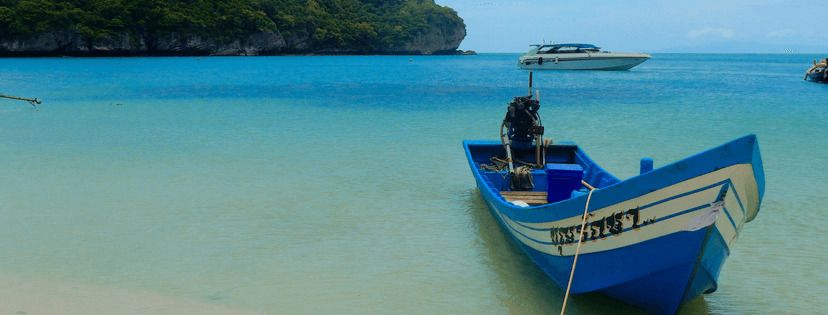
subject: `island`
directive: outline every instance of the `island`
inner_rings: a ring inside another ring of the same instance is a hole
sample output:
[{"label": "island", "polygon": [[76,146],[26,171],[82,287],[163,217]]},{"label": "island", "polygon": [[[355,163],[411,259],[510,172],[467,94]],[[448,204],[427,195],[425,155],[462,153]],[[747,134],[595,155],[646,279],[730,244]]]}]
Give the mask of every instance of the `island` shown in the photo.
[{"label": "island", "polygon": [[200,0],[185,1],[163,0],[22,0],[5,2],[0,8],[0,56],[8,57],[35,56],[201,56],[292,55],[397,54],[430,55],[463,54],[457,49],[466,35],[465,24],[454,9],[436,4],[433,0]]}]

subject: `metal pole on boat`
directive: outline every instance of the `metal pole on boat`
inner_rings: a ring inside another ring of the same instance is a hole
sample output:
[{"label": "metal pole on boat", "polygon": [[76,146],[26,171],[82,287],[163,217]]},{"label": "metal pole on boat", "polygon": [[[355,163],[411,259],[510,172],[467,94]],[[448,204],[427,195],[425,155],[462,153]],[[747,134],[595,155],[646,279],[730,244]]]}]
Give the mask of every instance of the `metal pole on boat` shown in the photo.
[{"label": "metal pole on boat", "polygon": [[509,168],[509,174],[514,174],[514,169],[512,155],[511,153],[510,140],[508,136],[508,132],[504,134],[504,129],[506,122],[505,119],[501,126],[501,139],[502,143],[506,150],[508,166]]},{"label": "metal pole on boat", "polygon": [[[536,132],[536,138],[535,136],[536,146],[536,160],[537,168],[542,169],[545,167],[545,147],[543,144],[543,134],[542,129],[540,132]],[[536,101],[540,102],[539,97],[539,90],[536,90]],[[531,88],[531,71],[530,74],[530,94],[532,93]],[[538,122],[536,122],[536,126],[539,126],[541,124]]]},{"label": "metal pole on boat", "polygon": [[0,95],[0,97],[5,98],[19,100],[21,100],[29,102],[32,106],[36,108],[35,103],[40,104],[41,104],[42,101],[41,100],[33,99],[18,97],[14,96]]}]

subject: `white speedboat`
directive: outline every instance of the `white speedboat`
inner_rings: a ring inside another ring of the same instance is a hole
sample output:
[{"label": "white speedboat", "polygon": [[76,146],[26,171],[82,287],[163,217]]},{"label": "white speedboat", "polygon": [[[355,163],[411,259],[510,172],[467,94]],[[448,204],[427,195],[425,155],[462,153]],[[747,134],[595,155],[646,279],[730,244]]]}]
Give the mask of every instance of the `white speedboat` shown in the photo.
[{"label": "white speedboat", "polygon": [[554,44],[532,45],[532,48],[525,54],[519,58],[518,65],[521,69],[530,70],[628,70],[642,63],[651,57],[649,54],[639,53],[624,53],[601,51],[600,48],[590,44],[566,43],[568,44]]}]

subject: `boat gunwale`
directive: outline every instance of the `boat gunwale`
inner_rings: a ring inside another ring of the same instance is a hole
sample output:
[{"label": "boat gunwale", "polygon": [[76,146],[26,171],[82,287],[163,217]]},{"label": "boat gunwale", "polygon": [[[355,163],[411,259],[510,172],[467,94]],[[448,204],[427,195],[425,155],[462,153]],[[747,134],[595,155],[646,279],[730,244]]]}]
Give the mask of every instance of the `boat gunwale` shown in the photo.
[{"label": "boat gunwale", "polygon": [[[644,195],[653,191],[733,165],[748,163],[753,165],[760,203],[764,192],[764,178],[762,164],[755,135],[751,134],[655,169],[649,172],[637,175],[600,188],[594,192],[590,200],[590,209],[601,209],[634,198]],[[475,163],[479,163],[472,158],[470,147],[485,145],[500,145],[495,141],[464,140],[463,143],[469,165],[472,169],[478,187],[486,186],[487,190],[479,189],[482,193],[491,195],[492,199],[500,204],[505,215],[511,219],[529,223],[552,222],[581,215],[586,196],[584,195],[562,200],[554,203],[525,207],[515,205],[505,200],[494,187],[487,184],[479,168],[475,169]],[[576,153],[580,155],[584,162],[600,168],[580,147],[574,144],[566,144],[573,146]],[[746,221],[752,220],[755,216],[755,212]]]}]

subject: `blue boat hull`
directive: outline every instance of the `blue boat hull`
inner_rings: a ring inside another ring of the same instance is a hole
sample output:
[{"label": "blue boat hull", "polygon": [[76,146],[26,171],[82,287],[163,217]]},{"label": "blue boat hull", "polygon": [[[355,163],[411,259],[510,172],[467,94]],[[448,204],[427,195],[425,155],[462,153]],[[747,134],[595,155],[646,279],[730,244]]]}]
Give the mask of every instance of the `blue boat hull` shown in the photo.
[{"label": "blue boat hull", "polygon": [[[490,210],[502,226],[541,269],[554,281],[565,288],[571,271],[580,233],[583,237],[571,289],[572,293],[598,292],[639,307],[652,313],[673,314],[684,304],[703,293],[716,291],[718,276],[732,244],[744,224],[756,217],[764,189],[763,169],[756,139],[751,135],[641,175],[622,181],[605,172],[573,143],[548,147],[547,163],[567,163],[581,165],[584,170],[584,181],[597,188],[590,198],[587,228],[580,230],[587,197],[586,191],[573,191],[570,198],[555,202],[526,207],[507,200],[504,196],[508,186],[504,172],[492,172],[481,169],[491,156],[498,154],[500,142],[464,141],[464,148],[478,187]],[[551,194],[556,188],[546,184],[546,173],[533,170],[536,191],[546,191]]]},{"label": "blue boat hull", "polygon": [[817,73],[815,74],[809,74],[805,76],[807,76],[807,80],[815,82],[823,82],[827,81],[823,73]]},{"label": "blue boat hull", "polygon": [[810,81],[817,82],[828,82],[828,75],[826,75],[826,71],[828,71],[828,68],[814,66],[806,72],[805,78]]}]

